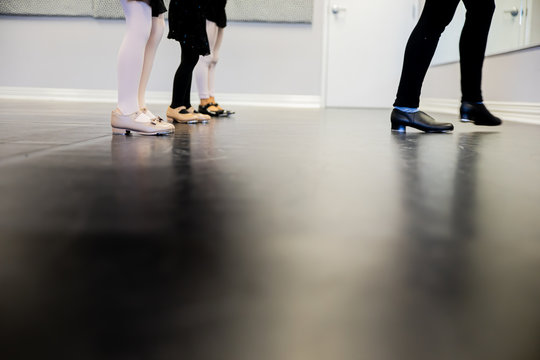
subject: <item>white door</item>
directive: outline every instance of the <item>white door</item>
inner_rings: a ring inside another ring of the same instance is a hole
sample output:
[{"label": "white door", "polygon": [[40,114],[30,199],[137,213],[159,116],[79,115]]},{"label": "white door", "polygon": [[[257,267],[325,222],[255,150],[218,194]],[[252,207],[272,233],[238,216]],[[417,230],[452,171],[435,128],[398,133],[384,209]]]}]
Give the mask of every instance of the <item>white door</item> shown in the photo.
[{"label": "white door", "polygon": [[327,54],[326,105],[330,107],[390,107],[393,103],[398,85],[406,42],[416,22],[419,0],[328,0],[326,4],[327,8]]}]

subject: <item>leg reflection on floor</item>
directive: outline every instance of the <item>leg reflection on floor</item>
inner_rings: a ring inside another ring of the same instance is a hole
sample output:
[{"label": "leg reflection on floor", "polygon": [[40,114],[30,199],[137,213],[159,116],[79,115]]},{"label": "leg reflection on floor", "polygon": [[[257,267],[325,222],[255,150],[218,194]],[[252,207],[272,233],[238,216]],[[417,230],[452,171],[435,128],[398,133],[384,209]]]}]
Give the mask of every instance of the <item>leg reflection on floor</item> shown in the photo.
[{"label": "leg reflection on floor", "polygon": [[[535,359],[539,358],[540,313],[537,303],[540,293],[540,224],[537,220],[540,209],[539,127],[510,123],[496,130],[457,124],[454,134],[389,133],[388,110],[342,110],[240,109],[234,118],[213,120],[208,125],[177,125],[174,137],[113,136],[95,115],[83,115],[66,103],[48,111],[52,116],[25,128],[2,114],[0,146],[13,155],[0,158],[0,185],[3,197],[0,207],[0,358],[5,359],[172,359],[401,359]],[[73,126],[60,133],[50,129],[65,128],[65,123]]]}]

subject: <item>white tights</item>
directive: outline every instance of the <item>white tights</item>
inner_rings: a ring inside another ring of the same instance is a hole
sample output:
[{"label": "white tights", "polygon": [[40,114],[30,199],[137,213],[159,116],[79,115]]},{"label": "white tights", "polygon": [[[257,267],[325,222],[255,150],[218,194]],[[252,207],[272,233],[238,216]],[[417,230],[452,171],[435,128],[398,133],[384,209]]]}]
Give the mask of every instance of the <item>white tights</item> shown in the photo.
[{"label": "white tights", "polygon": [[127,30],[120,48],[118,55],[118,107],[123,114],[131,114],[146,106],[145,101],[145,94],[157,49],[164,33],[165,23],[163,14],[158,17],[152,17],[152,11],[150,6],[142,1],[136,1],[120,0],[126,19]]},{"label": "white tights", "polygon": [[218,56],[223,36],[223,28],[219,28],[216,23],[206,20],[206,27],[207,33],[211,54],[206,56],[200,56],[199,61],[195,69],[195,76],[200,99],[207,99],[215,96],[215,68],[219,58]]}]

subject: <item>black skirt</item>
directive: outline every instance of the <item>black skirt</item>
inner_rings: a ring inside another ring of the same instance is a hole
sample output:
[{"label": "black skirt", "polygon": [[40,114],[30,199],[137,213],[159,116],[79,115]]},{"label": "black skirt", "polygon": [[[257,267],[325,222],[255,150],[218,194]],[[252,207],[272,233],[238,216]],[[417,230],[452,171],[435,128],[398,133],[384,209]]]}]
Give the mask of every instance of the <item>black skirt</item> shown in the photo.
[{"label": "black skirt", "polygon": [[227,24],[226,7],[227,0],[210,0],[207,6],[206,11],[206,16],[207,20],[214,22],[217,26],[221,28],[225,28]]},{"label": "black skirt", "polygon": [[151,6],[152,10],[152,17],[157,17],[161,14],[166,12],[167,10],[163,0],[151,0],[147,1],[143,0],[134,0],[137,1],[142,1],[147,3]]},{"label": "black skirt", "polygon": [[187,48],[196,53],[204,56],[210,54],[210,50],[206,30],[206,22],[205,13],[207,0],[171,0],[169,6],[169,29],[168,38],[179,41],[183,49]]}]

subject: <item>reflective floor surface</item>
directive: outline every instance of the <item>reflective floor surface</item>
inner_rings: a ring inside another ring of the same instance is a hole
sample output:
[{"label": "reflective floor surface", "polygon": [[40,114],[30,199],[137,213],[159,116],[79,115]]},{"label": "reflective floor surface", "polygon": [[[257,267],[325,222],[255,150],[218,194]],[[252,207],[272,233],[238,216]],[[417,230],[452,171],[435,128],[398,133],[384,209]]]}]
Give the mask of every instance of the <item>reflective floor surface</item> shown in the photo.
[{"label": "reflective floor surface", "polygon": [[177,125],[174,137],[112,136],[108,123],[111,104],[29,103],[2,99],[0,115],[0,359],[315,360],[538,360],[540,354],[540,126],[506,122],[501,128],[485,128],[459,123],[448,115],[439,119],[453,121],[457,129],[452,134],[390,133],[389,110],[237,108],[234,118],[212,120],[208,125]]}]

